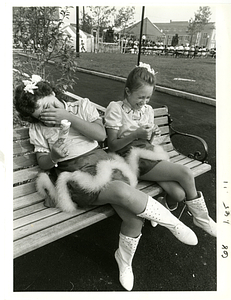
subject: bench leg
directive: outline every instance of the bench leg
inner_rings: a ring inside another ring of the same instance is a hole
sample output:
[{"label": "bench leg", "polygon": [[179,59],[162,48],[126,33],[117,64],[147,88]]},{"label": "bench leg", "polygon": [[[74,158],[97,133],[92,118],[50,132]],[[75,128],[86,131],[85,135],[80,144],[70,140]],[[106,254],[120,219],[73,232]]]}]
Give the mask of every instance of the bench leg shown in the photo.
[{"label": "bench leg", "polygon": [[186,206],[185,202],[184,205],[182,209],[178,218],[180,220],[181,217],[186,207]]},{"label": "bench leg", "polygon": [[[160,197],[156,200],[160,203],[170,211],[171,211],[171,212],[176,210],[178,207],[178,201],[175,207],[171,208],[168,206],[166,198],[167,196],[167,194],[166,194],[162,197]],[[159,224],[157,222],[153,221],[151,221],[151,225],[154,227],[155,227]],[[181,217],[177,218],[180,219],[180,218]]]}]

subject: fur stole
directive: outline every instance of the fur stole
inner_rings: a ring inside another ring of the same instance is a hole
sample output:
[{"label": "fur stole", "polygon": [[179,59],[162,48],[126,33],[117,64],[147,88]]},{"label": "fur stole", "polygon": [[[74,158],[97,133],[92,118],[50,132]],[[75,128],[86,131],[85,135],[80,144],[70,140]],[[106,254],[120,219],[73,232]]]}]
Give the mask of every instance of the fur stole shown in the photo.
[{"label": "fur stole", "polygon": [[134,174],[136,174],[137,178],[139,177],[139,159],[141,158],[151,160],[169,160],[169,156],[167,152],[163,149],[163,147],[159,145],[155,145],[153,151],[147,149],[135,147],[132,148],[126,158],[126,160]]},{"label": "fur stole", "polygon": [[62,210],[67,212],[71,212],[76,210],[77,206],[72,200],[67,185],[68,181],[75,181],[84,191],[89,192],[95,192],[100,191],[107,186],[107,184],[111,182],[111,178],[113,173],[113,170],[117,169],[121,171],[124,176],[128,178],[131,186],[135,187],[137,184],[137,177],[132,171],[129,166],[123,158],[116,154],[112,154],[110,160],[102,160],[97,163],[96,168],[96,175],[92,175],[86,172],[80,171],[80,170],[72,172],[62,172],[59,176],[56,182],[56,185],[54,186],[49,177],[47,173],[43,172],[39,174],[36,182],[37,188],[38,193],[42,195],[45,199],[45,203],[54,203],[53,206],[58,207]]},{"label": "fur stole", "polygon": [[68,181],[75,181],[81,188],[87,192],[95,192],[100,191],[108,185],[111,181],[113,170],[117,169],[121,171],[124,176],[128,178],[131,186],[136,187],[139,175],[139,159],[142,158],[152,160],[169,160],[168,153],[164,151],[162,147],[158,145],[155,147],[154,151],[136,147],[132,148],[126,160],[117,154],[109,154],[110,158],[109,160],[102,160],[97,163],[96,168],[96,175],[92,175],[86,172],[80,171],[80,170],[72,172],[61,172],[54,186],[47,173],[41,172],[38,176],[36,183],[38,193],[45,198],[45,205],[51,207],[57,207],[66,212],[72,212],[76,210],[77,204],[72,201],[67,185]]}]

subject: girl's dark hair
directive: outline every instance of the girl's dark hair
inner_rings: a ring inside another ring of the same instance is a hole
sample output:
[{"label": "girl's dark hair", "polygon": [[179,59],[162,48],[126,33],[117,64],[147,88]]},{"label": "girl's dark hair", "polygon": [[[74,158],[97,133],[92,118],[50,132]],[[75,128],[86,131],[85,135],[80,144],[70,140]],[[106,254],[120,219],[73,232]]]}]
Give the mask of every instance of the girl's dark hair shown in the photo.
[{"label": "girl's dark hair", "polygon": [[127,94],[126,89],[127,87],[131,93],[139,89],[141,86],[146,85],[150,85],[155,87],[156,82],[155,75],[154,75],[148,71],[145,67],[135,67],[129,74],[126,81],[124,91],[124,98],[127,98]]},{"label": "girl's dark hair", "polygon": [[54,92],[56,96],[60,101],[62,93],[58,90],[54,88],[51,84],[45,81],[41,81],[36,84],[38,88],[33,90],[34,94],[24,91],[25,86],[24,83],[23,83],[16,87],[14,97],[14,103],[15,107],[19,114],[19,117],[23,120],[28,122],[33,123],[39,122],[40,121],[32,116],[32,115],[34,111],[38,108],[37,101],[42,98],[49,96]]}]

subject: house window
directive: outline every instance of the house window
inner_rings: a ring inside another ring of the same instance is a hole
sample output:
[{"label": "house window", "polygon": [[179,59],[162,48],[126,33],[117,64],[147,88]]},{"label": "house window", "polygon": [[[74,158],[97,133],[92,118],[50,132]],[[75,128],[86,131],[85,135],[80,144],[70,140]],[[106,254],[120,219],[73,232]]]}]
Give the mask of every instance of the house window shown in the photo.
[{"label": "house window", "polygon": [[207,38],[208,34],[207,33],[203,33],[203,38]]}]

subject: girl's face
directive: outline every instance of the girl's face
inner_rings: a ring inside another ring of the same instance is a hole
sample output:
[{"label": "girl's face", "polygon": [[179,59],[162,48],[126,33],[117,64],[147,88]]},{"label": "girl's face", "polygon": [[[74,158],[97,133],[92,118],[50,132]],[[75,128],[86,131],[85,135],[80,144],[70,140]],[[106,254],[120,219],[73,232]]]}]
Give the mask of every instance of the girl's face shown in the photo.
[{"label": "girl's face", "polygon": [[141,86],[138,90],[131,92],[130,91],[127,87],[126,89],[127,95],[127,100],[131,106],[132,109],[135,110],[139,110],[150,101],[151,95],[152,97],[154,87],[146,84],[146,85]]},{"label": "girl's face", "polygon": [[56,98],[54,94],[50,95],[45,97],[38,100],[37,103],[38,108],[36,109],[32,115],[34,117],[37,119],[39,119],[41,112],[46,109],[51,108],[64,108],[64,104]]}]

